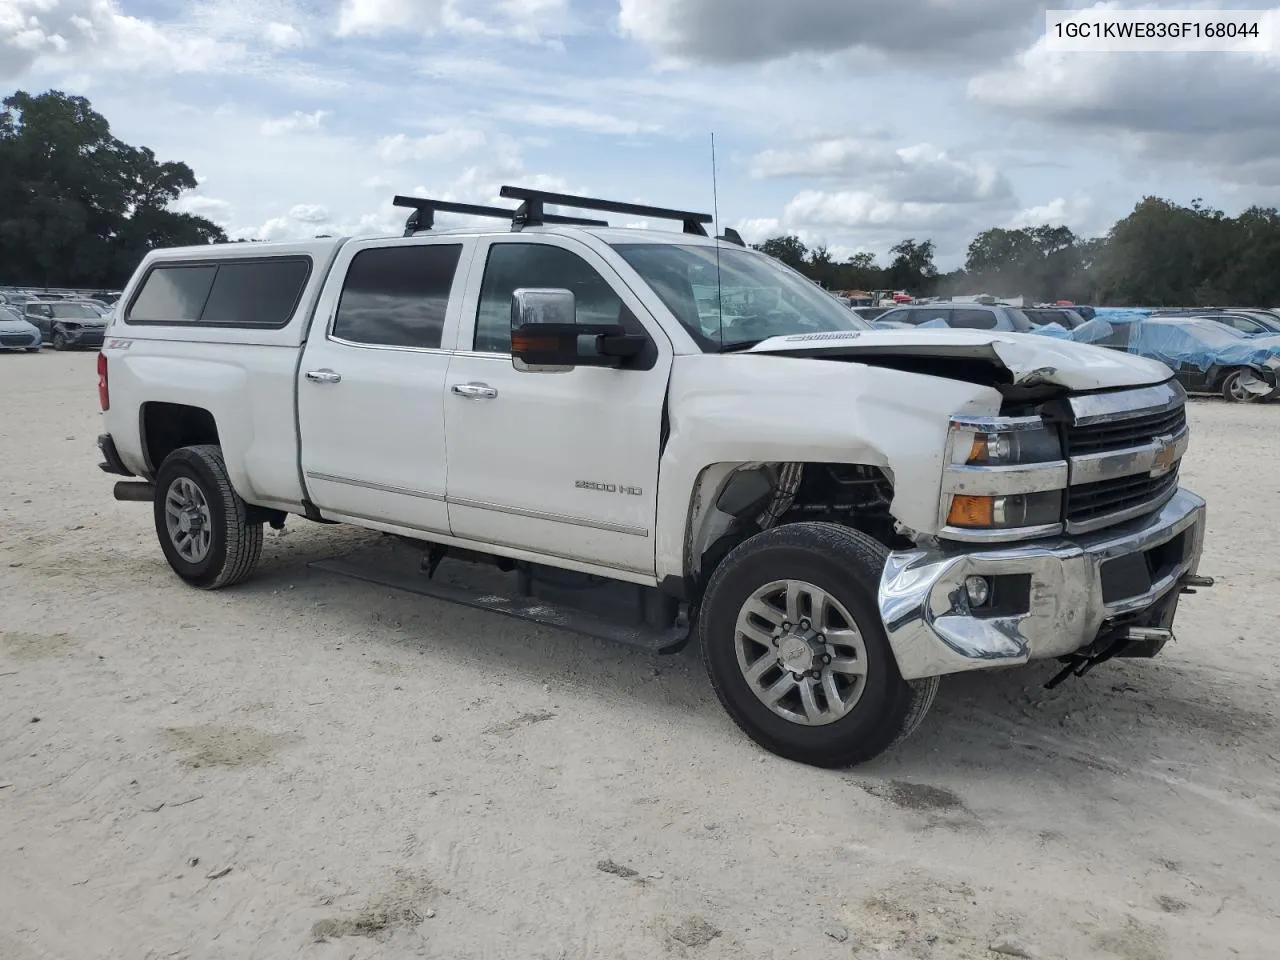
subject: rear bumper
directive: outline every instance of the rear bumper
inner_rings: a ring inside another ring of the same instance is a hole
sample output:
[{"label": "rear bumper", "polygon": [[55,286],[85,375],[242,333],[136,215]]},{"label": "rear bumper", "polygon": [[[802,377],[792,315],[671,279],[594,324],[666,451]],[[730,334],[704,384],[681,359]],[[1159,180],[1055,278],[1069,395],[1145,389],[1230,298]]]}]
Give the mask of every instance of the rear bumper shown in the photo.
[{"label": "rear bumper", "polygon": [[[1152,516],[1085,536],[1051,539],[991,549],[960,551],[932,547],[892,553],[882,576],[878,597],[880,613],[903,677],[910,679],[1026,663],[1030,660],[1061,657],[1093,644],[1111,625],[1151,615],[1170,627],[1181,579],[1197,571],[1203,544],[1206,505],[1203,499],[1181,488],[1165,506]],[[964,584],[969,576],[1008,577],[1004,582],[1025,585],[1014,591],[1014,608],[998,608],[989,616],[971,607]]]},{"label": "rear bumper", "polygon": [[103,472],[124,477],[131,477],[136,476],[123,464],[112,438],[109,434],[102,434],[96,440],[104,461],[99,463],[99,467]]}]

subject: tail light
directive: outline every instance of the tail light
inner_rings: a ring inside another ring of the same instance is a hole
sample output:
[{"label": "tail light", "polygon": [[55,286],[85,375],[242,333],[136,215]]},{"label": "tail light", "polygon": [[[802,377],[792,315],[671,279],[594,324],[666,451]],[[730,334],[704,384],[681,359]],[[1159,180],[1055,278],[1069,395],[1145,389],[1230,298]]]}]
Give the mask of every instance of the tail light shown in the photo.
[{"label": "tail light", "polygon": [[98,391],[101,410],[105,412],[109,409],[109,393],[107,359],[104,353],[99,352],[97,360],[98,386]]}]

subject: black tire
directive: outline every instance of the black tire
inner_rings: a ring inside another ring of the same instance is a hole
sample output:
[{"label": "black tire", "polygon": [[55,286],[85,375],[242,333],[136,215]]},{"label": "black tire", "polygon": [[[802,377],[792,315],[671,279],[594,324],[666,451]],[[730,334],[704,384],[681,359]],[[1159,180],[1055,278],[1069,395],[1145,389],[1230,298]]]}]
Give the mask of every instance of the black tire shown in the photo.
[{"label": "black tire", "polygon": [[66,350],[67,346],[65,337],[63,333],[59,331],[54,331],[52,338],[52,345],[54,350],[61,351]]},{"label": "black tire", "polygon": [[1236,395],[1235,388],[1239,379],[1246,374],[1250,374],[1254,371],[1244,368],[1238,368],[1229,372],[1222,382],[1221,392],[1225,402],[1255,402],[1263,398],[1259,395],[1252,394],[1242,397]]},{"label": "black tire", "polygon": [[[166,458],[157,473],[153,511],[157,535],[166,558],[175,573],[190,585],[205,589],[218,589],[239,583],[253,571],[260,557],[263,543],[263,526],[247,520],[247,506],[232,487],[220,448],[216,445],[196,445],[177,449]],[[171,485],[182,477],[196,484],[208,507],[211,535],[208,553],[193,563],[180,555],[167,527],[165,504]]]},{"label": "black tire", "polygon": [[[940,678],[906,681],[901,677],[878,612],[875,593],[889,552],[883,545],[859,531],[829,523],[803,522],[768,529],[739,545],[722,561],[710,579],[699,613],[698,630],[705,666],[721,704],[746,735],[766,749],[782,757],[818,767],[845,767],[868,761],[899,743],[918,726],[934,701]],[[738,612],[753,592],[772,581],[798,578],[819,587],[845,606],[857,622],[867,653],[866,687],[847,715],[824,726],[805,726],[776,715],[755,696],[739,665],[735,648]]]}]

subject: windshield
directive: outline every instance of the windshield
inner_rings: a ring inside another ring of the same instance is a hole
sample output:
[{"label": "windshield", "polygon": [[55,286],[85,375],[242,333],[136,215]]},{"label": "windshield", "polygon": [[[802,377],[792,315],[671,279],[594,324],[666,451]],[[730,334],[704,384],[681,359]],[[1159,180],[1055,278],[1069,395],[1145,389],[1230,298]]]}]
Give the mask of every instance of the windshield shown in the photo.
[{"label": "windshield", "polygon": [[620,243],[613,246],[655,292],[706,353],[745,346],[776,336],[836,331],[870,329],[870,325],[834,297],[799,274],[766,255],[739,249],[719,249],[719,272],[715,246],[636,243]]},{"label": "windshield", "polygon": [[1248,339],[1246,335],[1235,329],[1213,321],[1196,321],[1191,323],[1179,324],[1185,333],[1202,344],[1224,346],[1242,339]]},{"label": "windshield", "polygon": [[88,304],[71,302],[73,303],[58,303],[52,304],[52,317],[60,319],[96,319],[101,315]]}]

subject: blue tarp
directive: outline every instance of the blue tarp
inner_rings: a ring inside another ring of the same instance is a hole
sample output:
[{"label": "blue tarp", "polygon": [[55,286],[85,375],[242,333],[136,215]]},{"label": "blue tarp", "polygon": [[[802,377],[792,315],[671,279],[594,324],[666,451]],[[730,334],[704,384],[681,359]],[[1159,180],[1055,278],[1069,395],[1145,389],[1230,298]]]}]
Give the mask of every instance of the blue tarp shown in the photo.
[{"label": "blue tarp", "polygon": [[1071,332],[1071,339],[1080,342],[1112,347],[1162,362],[1174,369],[1189,366],[1204,372],[1213,366],[1259,366],[1280,355],[1280,337],[1248,337],[1231,328],[1211,321],[1183,320],[1164,320],[1145,322],[1145,311],[1117,310],[1096,317]]}]

